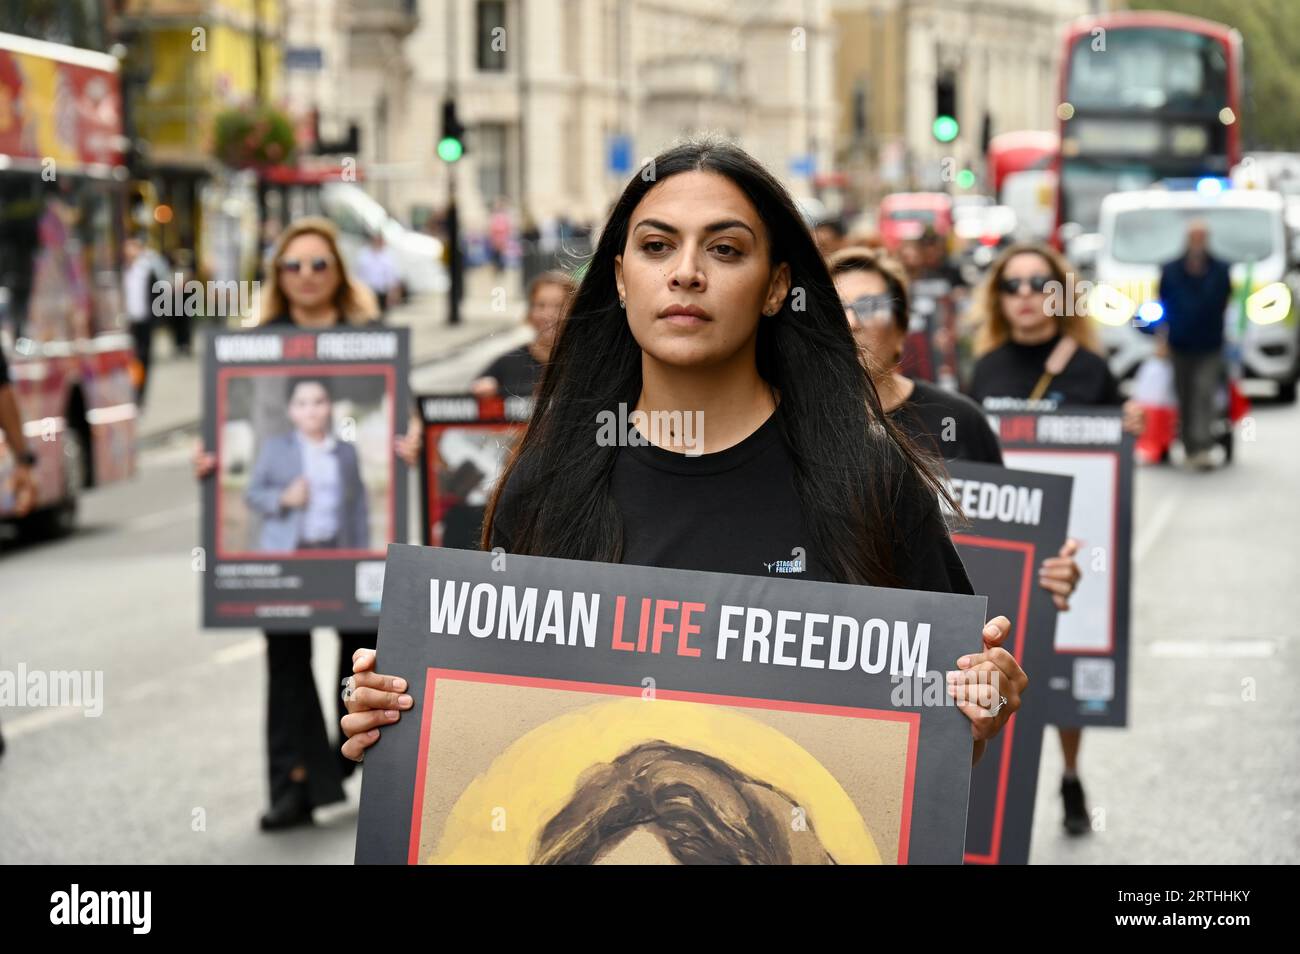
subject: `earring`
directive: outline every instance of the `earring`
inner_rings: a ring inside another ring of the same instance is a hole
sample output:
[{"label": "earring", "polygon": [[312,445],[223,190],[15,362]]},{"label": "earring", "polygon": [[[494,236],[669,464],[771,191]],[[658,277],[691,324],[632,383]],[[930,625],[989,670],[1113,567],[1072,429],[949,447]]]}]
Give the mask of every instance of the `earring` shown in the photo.
[{"label": "earring", "polygon": [[620,299],[619,302],[620,308],[625,308],[625,303],[624,299]]}]

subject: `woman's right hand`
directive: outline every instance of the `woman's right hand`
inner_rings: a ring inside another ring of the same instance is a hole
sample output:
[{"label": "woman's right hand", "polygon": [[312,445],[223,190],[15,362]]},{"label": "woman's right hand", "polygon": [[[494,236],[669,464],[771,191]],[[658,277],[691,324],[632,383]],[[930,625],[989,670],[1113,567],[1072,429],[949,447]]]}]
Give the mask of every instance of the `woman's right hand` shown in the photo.
[{"label": "woman's right hand", "polygon": [[493,397],[498,395],[499,391],[499,382],[494,377],[486,376],[474,380],[470,386],[470,390],[471,394],[477,397]]},{"label": "woman's right hand", "polygon": [[308,500],[309,489],[306,479],[302,476],[293,480],[280,495],[279,502],[282,507],[291,509],[306,507]]},{"label": "woman's right hand", "polygon": [[354,654],[354,674],[351,678],[353,691],[346,705],[349,714],[341,719],[341,729],[346,738],[341,750],[345,757],[357,762],[363,761],[364,751],[378,740],[381,727],[395,723],[400,717],[400,711],[413,707],[413,698],[406,694],[407,684],[405,679],[373,673],[376,650],[362,648]]},{"label": "woman's right hand", "polygon": [[201,480],[210,476],[216,469],[216,455],[206,451],[201,442],[196,444],[193,459],[193,466],[195,478]]}]

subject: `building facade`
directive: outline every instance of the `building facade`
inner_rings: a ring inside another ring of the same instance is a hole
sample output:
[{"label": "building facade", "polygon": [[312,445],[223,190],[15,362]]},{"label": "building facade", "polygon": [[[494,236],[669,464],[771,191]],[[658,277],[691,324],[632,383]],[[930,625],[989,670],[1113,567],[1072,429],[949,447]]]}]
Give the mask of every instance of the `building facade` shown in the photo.
[{"label": "building facade", "polygon": [[[447,175],[455,175],[459,210],[468,229],[482,228],[495,202],[503,200],[524,224],[564,216],[574,222],[599,222],[635,167],[681,136],[710,132],[737,138],[798,194],[810,194],[812,173],[830,162],[834,122],[829,5],[823,0],[772,0],[760,3],[705,0],[419,0],[417,24],[404,43],[412,81],[400,108],[391,103],[386,186],[373,179],[368,187],[401,218],[444,207],[448,193]],[[460,119],[468,128],[466,156],[451,169],[435,157],[443,98],[454,94]]]},{"label": "building facade", "polygon": [[[836,0],[830,0],[837,41],[835,53],[835,85],[843,105],[836,131],[836,163],[851,173],[867,200],[894,189],[947,189],[953,169],[982,169],[985,136],[1016,130],[1050,130],[1055,128],[1056,76],[1063,25],[1098,8],[1095,0]],[[957,138],[947,144],[937,141],[931,128],[936,117],[937,83],[950,82],[959,128]]]}]

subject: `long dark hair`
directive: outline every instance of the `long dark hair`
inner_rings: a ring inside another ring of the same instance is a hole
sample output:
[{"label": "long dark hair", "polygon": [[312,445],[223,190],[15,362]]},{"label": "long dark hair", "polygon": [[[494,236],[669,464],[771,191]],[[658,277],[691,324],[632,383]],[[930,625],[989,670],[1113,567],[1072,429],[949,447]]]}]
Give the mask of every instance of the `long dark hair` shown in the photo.
[{"label": "long dark hair", "polygon": [[658,836],[677,862],[684,864],[793,864],[796,860],[835,865],[809,820],[803,845],[792,845],[791,810],[799,806],[795,799],[767,782],[746,775],[722,760],[658,740],[640,744],[610,762],[595,767],[581,780],[572,798],[542,829],[532,855],[534,865],[592,864],[635,829],[645,827]]},{"label": "long dark hair", "polygon": [[595,441],[599,412],[634,406],[642,388],[642,352],[631,332],[615,286],[615,256],[623,253],[634,208],[656,184],[678,174],[699,170],[724,175],[747,195],[767,229],[771,264],[789,263],[791,290],[776,315],[760,317],[756,353],[757,371],[778,393],[777,424],[793,460],[796,489],[810,538],[809,554],[841,582],[898,585],[892,551],[903,542],[892,519],[900,494],[924,492],[923,506],[945,494],[942,483],[882,411],[879,398],[861,362],[838,295],[810,231],[786,190],[764,167],[736,145],[712,140],[691,140],[661,153],[635,174],[612,209],[541,380],[531,421],[495,490],[484,521],[483,548],[490,548],[498,503],[508,483],[526,504],[510,513],[510,549],[522,554],[619,563],[623,548],[623,527],[610,487],[619,448]]}]

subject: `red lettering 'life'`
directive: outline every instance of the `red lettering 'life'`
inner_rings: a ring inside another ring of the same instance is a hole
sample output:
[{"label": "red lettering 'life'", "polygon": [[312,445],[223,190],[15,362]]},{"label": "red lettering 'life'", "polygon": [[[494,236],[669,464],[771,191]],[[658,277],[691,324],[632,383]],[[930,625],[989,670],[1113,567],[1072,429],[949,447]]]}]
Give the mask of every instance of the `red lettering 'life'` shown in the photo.
[{"label": "red lettering 'life'", "polygon": [[622,639],[625,600],[624,596],[620,595],[616,598],[613,631],[612,648],[616,650],[635,651],[635,646],[631,643],[627,642]]},{"label": "red lettering 'life'", "polygon": [[700,648],[688,646],[688,638],[700,632],[699,625],[691,622],[690,618],[692,613],[703,613],[706,609],[706,605],[702,603],[690,602],[683,602],[681,615],[682,621],[679,636],[677,653],[681,656],[698,657],[702,654]]}]

